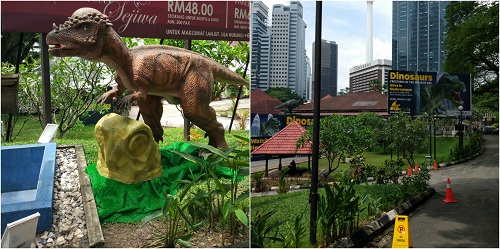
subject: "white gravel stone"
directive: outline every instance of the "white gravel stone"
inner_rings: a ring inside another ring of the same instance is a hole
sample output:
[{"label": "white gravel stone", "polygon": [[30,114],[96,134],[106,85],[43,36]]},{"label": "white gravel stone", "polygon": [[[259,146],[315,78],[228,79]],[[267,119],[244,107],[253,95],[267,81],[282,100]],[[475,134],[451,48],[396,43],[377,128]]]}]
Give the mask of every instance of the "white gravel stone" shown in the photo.
[{"label": "white gravel stone", "polygon": [[88,246],[79,242],[81,239],[87,236],[85,220],[85,215],[82,203],[82,196],[81,196],[76,155],[74,148],[68,148],[64,149],[57,149],[56,156],[56,161],[53,200],[53,222],[51,231],[47,231],[40,235],[33,246],[42,247],[76,247],[73,245],[78,245],[82,247]]}]

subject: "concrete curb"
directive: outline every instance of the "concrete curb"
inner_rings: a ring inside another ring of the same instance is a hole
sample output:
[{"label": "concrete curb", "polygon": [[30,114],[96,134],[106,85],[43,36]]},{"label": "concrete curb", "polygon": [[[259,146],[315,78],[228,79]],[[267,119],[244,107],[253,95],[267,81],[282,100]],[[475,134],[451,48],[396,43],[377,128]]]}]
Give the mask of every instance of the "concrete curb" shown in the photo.
[{"label": "concrete curb", "polygon": [[84,206],[85,219],[87,230],[88,235],[89,247],[104,247],[104,239],[98,215],[95,201],[91,186],[90,179],[88,175],[84,171],[87,165],[83,148],[81,145],[64,145],[62,146],[57,146],[57,148],[75,148],[77,159],[78,169],[79,173],[80,189],[82,196],[82,202]]},{"label": "concrete curb", "polygon": [[357,247],[363,247],[367,243],[373,240],[376,236],[380,234],[388,228],[394,223],[394,220],[397,215],[405,215],[410,213],[416,208],[432,196],[436,192],[434,188],[430,188],[425,191],[419,194],[410,200],[393,209],[381,216],[376,220],[352,233],[350,236],[343,238],[338,242],[332,245],[335,247],[350,247],[348,248]]}]

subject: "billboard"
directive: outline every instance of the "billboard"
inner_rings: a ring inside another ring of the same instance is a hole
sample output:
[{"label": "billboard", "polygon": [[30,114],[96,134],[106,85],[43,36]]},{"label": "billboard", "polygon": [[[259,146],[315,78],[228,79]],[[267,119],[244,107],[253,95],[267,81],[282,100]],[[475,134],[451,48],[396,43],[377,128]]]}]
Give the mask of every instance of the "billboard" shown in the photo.
[{"label": "billboard", "polygon": [[249,35],[250,1],[245,1],[1,1],[1,14],[2,32],[18,32],[49,33],[53,28],[52,23],[64,23],[73,12],[82,7],[90,7],[98,10],[109,17],[115,31],[122,37],[163,38],[217,40],[242,41],[249,41]]},{"label": "billboard", "polygon": [[388,114],[394,114],[402,111],[411,115],[418,115],[426,113],[449,116],[455,116],[461,114],[457,107],[463,106],[463,115],[472,115],[471,78],[470,74],[455,74],[443,72],[394,71],[390,69],[388,84]]},{"label": "billboard", "polygon": [[304,116],[297,114],[287,114],[283,115],[279,114],[259,114],[251,113],[251,149],[252,151],[269,139],[271,137],[287,126],[291,123],[295,121],[301,125],[306,129],[313,124],[313,116]]}]

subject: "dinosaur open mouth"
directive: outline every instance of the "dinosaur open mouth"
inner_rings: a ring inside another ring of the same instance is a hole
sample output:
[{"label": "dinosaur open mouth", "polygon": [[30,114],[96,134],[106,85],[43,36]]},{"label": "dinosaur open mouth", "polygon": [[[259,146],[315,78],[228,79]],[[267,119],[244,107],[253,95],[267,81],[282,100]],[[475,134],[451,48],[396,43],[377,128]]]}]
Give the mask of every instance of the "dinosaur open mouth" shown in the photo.
[{"label": "dinosaur open mouth", "polygon": [[460,92],[457,92],[453,91],[452,94],[454,101],[456,101],[458,103],[462,103],[461,97],[460,96]]}]

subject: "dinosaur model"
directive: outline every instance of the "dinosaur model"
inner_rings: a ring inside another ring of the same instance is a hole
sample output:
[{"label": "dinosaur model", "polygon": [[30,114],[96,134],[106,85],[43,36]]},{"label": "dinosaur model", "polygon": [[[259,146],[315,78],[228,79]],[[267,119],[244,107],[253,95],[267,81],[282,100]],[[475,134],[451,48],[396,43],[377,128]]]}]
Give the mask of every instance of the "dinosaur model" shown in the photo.
[{"label": "dinosaur model", "polygon": [[431,113],[435,111],[445,112],[451,107],[452,109],[464,104],[460,96],[460,93],[466,91],[465,84],[456,76],[445,73],[439,79],[436,84],[432,85],[422,86],[420,89],[420,112],[426,112]]},{"label": "dinosaur model", "polygon": [[118,87],[105,93],[97,101],[101,103],[112,97],[119,97],[127,90],[133,93],[124,97],[118,104],[137,102],[144,121],[152,130],[154,138],[158,143],[162,139],[163,131],[160,121],[163,110],[161,101],[163,97],[171,104],[180,104],[185,117],[206,132],[210,145],[220,148],[228,148],[224,135],[224,126],[217,121],[214,109],[209,106],[213,87],[215,81],[229,83],[237,85],[249,85],[245,79],[206,56],[187,50],[171,46],[157,45],[140,46],[128,49],[119,36],[114,30],[108,17],[97,10],[92,8],[80,8],[73,13],[69,20],[59,26],[53,25],[54,29],[47,35],[46,42],[50,46],[49,53],[56,57],[77,56],[90,61],[103,62],[115,71],[114,77]]},{"label": "dinosaur model", "polygon": [[276,108],[274,109],[286,108],[288,113],[292,113],[295,108],[299,107],[299,106],[304,104],[304,100],[302,99],[291,99],[287,101],[273,108]]}]

